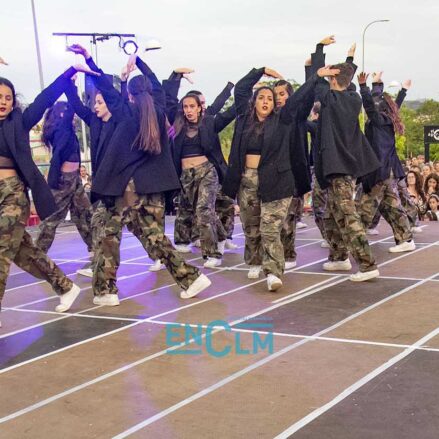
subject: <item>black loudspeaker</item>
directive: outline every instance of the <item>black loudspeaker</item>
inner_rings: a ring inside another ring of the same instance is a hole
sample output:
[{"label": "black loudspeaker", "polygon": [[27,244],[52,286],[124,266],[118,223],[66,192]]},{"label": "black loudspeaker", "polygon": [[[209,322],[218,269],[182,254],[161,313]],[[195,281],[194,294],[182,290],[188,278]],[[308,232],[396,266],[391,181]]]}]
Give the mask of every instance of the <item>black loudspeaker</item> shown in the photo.
[{"label": "black loudspeaker", "polygon": [[[85,75],[85,94],[84,101],[86,106],[93,110],[95,101],[95,97],[97,93],[97,89],[94,84],[92,77],[89,75]],[[107,79],[111,81],[114,87],[120,91],[120,78],[116,75],[106,74]]]}]

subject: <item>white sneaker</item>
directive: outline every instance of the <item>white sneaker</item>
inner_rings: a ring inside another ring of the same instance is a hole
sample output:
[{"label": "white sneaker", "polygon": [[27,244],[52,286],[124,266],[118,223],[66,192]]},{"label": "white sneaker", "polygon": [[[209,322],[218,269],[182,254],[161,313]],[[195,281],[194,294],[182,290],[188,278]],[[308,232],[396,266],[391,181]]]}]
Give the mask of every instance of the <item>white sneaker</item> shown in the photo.
[{"label": "white sneaker", "polygon": [[285,271],[288,270],[295,268],[297,266],[297,262],[295,261],[285,261]]},{"label": "white sneaker", "polygon": [[299,229],[306,228],[309,226],[305,223],[300,221],[296,223],[296,228]]},{"label": "white sneaker", "polygon": [[371,235],[379,235],[380,232],[375,228],[371,228],[366,230],[366,234]]},{"label": "white sneaker", "polygon": [[272,274],[269,274],[267,277],[267,282],[268,290],[271,291],[276,291],[283,286],[281,279]]},{"label": "white sneaker", "polygon": [[69,310],[75,300],[78,296],[80,292],[80,287],[75,284],[73,284],[72,288],[66,293],[60,296],[60,304],[56,306],[55,311],[61,313],[66,311]]},{"label": "white sneaker", "polygon": [[226,240],[222,240],[224,241],[219,241],[217,244],[217,249],[220,254],[223,255],[225,250]]},{"label": "white sneaker", "polygon": [[93,301],[94,305],[107,306],[118,306],[120,303],[119,299],[117,294],[107,294],[99,296],[94,296]]},{"label": "white sneaker", "polygon": [[149,267],[149,271],[154,272],[160,271],[161,270],[165,268],[166,267],[162,264],[160,259],[158,259]]},{"label": "white sneaker", "polygon": [[347,259],[343,261],[329,261],[324,263],[323,265],[323,269],[327,271],[348,271],[352,269],[352,267],[351,263],[349,259]]},{"label": "white sneaker", "polygon": [[201,248],[201,243],[200,239],[195,240],[192,244],[192,246],[199,248]]},{"label": "white sneaker", "polygon": [[354,282],[361,282],[378,277],[380,273],[378,269],[376,269],[371,271],[365,272],[360,272],[360,271],[354,274],[350,275],[349,279]]},{"label": "white sneaker", "polygon": [[329,243],[325,240],[324,239],[321,243],[321,248],[330,248],[330,247]]},{"label": "white sneaker", "polygon": [[83,268],[85,269],[80,269],[75,272],[80,275],[87,277],[92,278],[93,278],[93,272],[91,268]]},{"label": "white sneaker", "polygon": [[202,274],[189,286],[190,287],[186,290],[181,291],[180,296],[182,299],[186,299],[194,297],[207,288],[211,285],[211,281],[210,280],[206,275]]},{"label": "white sneaker", "polygon": [[249,270],[248,275],[247,277],[250,279],[258,279],[261,271],[262,266],[251,266]]},{"label": "white sneaker", "polygon": [[178,252],[183,253],[191,253],[191,247],[189,245],[185,244],[178,244],[174,246],[176,247],[175,248]]},{"label": "white sneaker", "polygon": [[393,253],[406,252],[412,251],[416,249],[416,246],[413,240],[410,240],[389,248],[389,252]]},{"label": "white sneaker", "polygon": [[417,226],[411,228],[412,233],[422,233],[422,228]]},{"label": "white sneaker", "polygon": [[226,241],[225,248],[228,249],[233,250],[238,248],[238,245],[234,243],[233,243],[231,239],[227,239]]},{"label": "white sneaker", "polygon": [[202,265],[206,268],[213,268],[221,265],[222,261],[222,260],[218,258],[208,257],[206,262]]}]

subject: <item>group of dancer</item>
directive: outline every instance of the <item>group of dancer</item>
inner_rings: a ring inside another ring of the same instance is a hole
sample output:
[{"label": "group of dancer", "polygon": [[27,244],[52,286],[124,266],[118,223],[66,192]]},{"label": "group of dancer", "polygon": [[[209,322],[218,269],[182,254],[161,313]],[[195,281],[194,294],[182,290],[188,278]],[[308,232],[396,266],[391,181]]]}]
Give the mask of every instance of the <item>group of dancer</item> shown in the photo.
[{"label": "group of dancer", "polygon": [[[329,250],[328,261],[322,265],[325,270],[352,270],[349,253],[359,265],[359,272],[350,275],[350,281],[366,281],[380,275],[365,232],[379,212],[392,228],[396,244],[389,252],[413,251],[415,247],[407,210],[402,205],[398,181],[405,175],[396,152],[395,135],[404,131],[398,110],[411,83],[407,81],[395,101],[385,92],[380,74],[374,74],[372,89],[367,86],[368,75],[363,72],[358,75],[360,96],[352,82],[356,69],[354,62],[355,44],[350,48],[345,62],[325,67],[324,47],[336,42],[331,35],[321,41],[305,64],[305,82],[296,90],[276,71],[267,67],[253,69],[234,85],[234,103],[223,110],[234,84],[229,83],[211,106],[206,108],[205,96],[194,89],[178,101],[179,82],[190,74],[191,69],[176,69],[162,84],[148,65],[138,55],[131,55],[122,73],[121,91],[117,90],[83,46],[75,44],[68,49],[83,56],[85,63],[72,66],[43,91],[24,111],[20,110],[13,83],[0,77],[0,305],[12,261],[36,277],[48,281],[61,299],[55,310],[62,313],[69,309],[81,291],[46,254],[54,239],[56,230],[68,210],[92,258],[91,266],[78,272],[92,277],[94,305],[118,306],[117,270],[120,264],[120,244],[124,225],[138,239],[154,263],[151,270],[158,270],[164,265],[181,289],[180,298],[193,298],[212,284],[209,278],[183,258],[182,253],[190,252],[190,243],[199,241],[205,268],[212,269],[221,265],[225,249],[237,247],[232,241],[235,207],[238,203],[245,239],[244,261],[249,267],[248,278],[257,279],[264,272],[269,292],[281,289],[283,272],[296,266],[295,236],[305,194],[311,190],[315,221]],[[92,176],[90,201],[85,193],[80,174],[80,149],[73,122],[75,112],[89,126]],[[44,115],[43,140],[52,153],[47,183],[33,161],[29,144],[29,131]],[[81,102],[74,80],[78,71],[90,75],[97,90],[93,111]],[[179,191],[179,200],[175,225],[175,248],[164,232],[165,197]],[[28,188],[42,223],[35,244],[25,228],[29,213]],[[235,125],[230,155],[226,162],[218,134],[234,120]],[[360,128],[359,115],[363,105],[367,115],[365,135]],[[274,86],[259,82],[265,76],[274,81]],[[137,67],[142,74],[127,79]],[[57,101],[64,92],[68,102]]]}]

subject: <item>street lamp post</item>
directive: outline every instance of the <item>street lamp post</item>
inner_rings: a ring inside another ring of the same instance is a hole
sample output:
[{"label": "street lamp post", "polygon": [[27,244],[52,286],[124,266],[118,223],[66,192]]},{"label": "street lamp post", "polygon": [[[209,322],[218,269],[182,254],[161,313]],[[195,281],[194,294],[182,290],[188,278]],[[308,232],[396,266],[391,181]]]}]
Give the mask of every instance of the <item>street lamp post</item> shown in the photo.
[{"label": "street lamp post", "polygon": [[44,88],[44,83],[42,65],[40,48],[37,24],[36,13],[35,9],[34,0],[31,0],[32,12],[33,16],[34,34],[36,47],[37,59],[38,63],[39,77],[41,90],[45,89]]},{"label": "street lamp post", "polygon": [[365,35],[366,31],[372,24],[382,22],[387,22],[391,21],[387,19],[383,19],[381,20],[376,20],[371,22],[364,28],[362,36],[362,72],[364,72],[365,66]]}]

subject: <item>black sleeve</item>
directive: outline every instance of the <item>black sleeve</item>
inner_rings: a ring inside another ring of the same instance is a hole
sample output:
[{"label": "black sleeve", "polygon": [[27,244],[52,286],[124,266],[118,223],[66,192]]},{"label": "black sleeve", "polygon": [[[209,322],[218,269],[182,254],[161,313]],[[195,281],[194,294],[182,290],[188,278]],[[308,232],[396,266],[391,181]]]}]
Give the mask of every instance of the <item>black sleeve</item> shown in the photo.
[{"label": "black sleeve", "polygon": [[251,99],[253,92],[253,87],[260,79],[264,73],[265,69],[264,67],[258,69],[254,68],[236,84],[234,92],[236,111],[237,116],[245,114],[248,107],[249,100]]},{"label": "black sleeve", "polygon": [[182,75],[178,73],[172,72],[169,79],[162,82],[162,87],[165,93],[166,105],[166,114],[170,123],[173,124],[178,110],[178,93],[180,86]]},{"label": "black sleeve", "polygon": [[125,101],[129,101],[127,86],[127,81],[121,81],[121,94]]},{"label": "black sleeve", "polygon": [[109,111],[116,122],[131,116],[131,112],[128,104],[122,96],[114,87],[112,83],[106,76],[104,72],[96,66],[93,61],[94,69],[89,63],[91,59],[90,57],[87,61],[87,63],[91,69],[100,73],[100,76],[92,76],[93,83],[94,83],[97,89],[101,92]]},{"label": "black sleeve", "polygon": [[369,88],[365,83],[360,86],[360,92],[362,99],[364,108],[369,119],[378,125],[382,125],[385,121],[381,114],[377,111],[372,95]]},{"label": "black sleeve", "polygon": [[218,113],[215,117],[215,132],[218,133],[220,132],[230,124],[236,117],[236,109],[235,105],[233,105],[225,111],[221,113]]},{"label": "black sleeve", "polygon": [[323,51],[324,45],[319,43],[320,44],[317,44],[315,52],[311,54],[311,65],[309,70],[308,68],[308,75],[307,80],[314,74],[318,71],[318,69],[325,66],[325,56],[326,56]]},{"label": "black sleeve", "polygon": [[[285,123],[290,123],[293,121],[293,117],[298,108],[306,102],[312,101],[311,106],[312,108],[312,102],[314,102],[314,91],[317,81],[317,75],[313,75],[309,80],[304,83],[301,87],[288,98],[283,108],[281,108],[280,115],[281,120]],[[311,107],[308,112],[309,113]]]},{"label": "black sleeve", "polygon": [[77,88],[71,81],[70,84],[66,87],[65,91],[68,101],[73,108],[74,112],[90,127],[91,120],[93,113],[87,106],[85,106],[79,97]]},{"label": "black sleeve", "polygon": [[407,93],[407,89],[403,88],[402,87],[398,94],[395,100],[395,102],[399,109],[401,107],[403,102],[405,99]]},{"label": "black sleeve", "polygon": [[142,73],[145,76],[149,79],[152,85],[152,95],[155,103],[162,108],[165,109],[166,105],[166,100],[164,91],[161,84],[154,73],[144,61],[138,56],[136,58],[136,64],[139,69]]},{"label": "black sleeve", "polygon": [[75,68],[71,67],[61,75],[51,84],[43,90],[27,108],[23,111],[23,126],[28,131],[39,122],[48,108],[52,106],[65,90],[71,81],[70,79],[76,72]]},{"label": "black sleeve", "polygon": [[231,90],[233,89],[234,85],[233,83],[229,82],[226,86],[217,97],[212,104],[206,110],[206,114],[214,116],[220,112],[231,95]]}]

